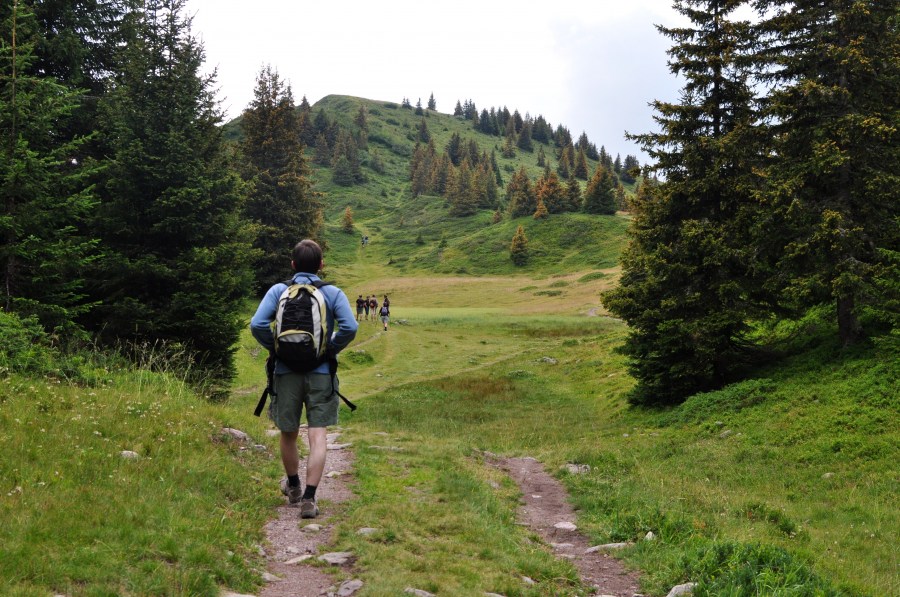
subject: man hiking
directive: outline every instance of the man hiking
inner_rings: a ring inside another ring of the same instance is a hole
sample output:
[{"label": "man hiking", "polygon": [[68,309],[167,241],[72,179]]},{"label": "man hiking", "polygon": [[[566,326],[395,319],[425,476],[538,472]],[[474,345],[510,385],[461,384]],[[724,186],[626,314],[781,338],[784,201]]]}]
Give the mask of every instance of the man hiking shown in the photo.
[{"label": "man hiking", "polygon": [[[286,476],[280,487],[291,505],[299,504],[301,518],[315,518],[319,512],[316,499],[316,491],[324,472],[327,450],[327,427],[337,423],[339,402],[337,377],[330,372],[328,359],[332,359],[355,338],[358,327],[346,296],[338,287],[324,283],[315,275],[324,265],[322,250],[313,240],[303,240],[295,246],[292,252],[292,267],[295,273],[290,283],[313,286],[324,297],[325,325],[328,357],[317,366],[313,361],[311,370],[306,373],[297,373],[276,357],[269,415],[280,431],[280,453]],[[272,323],[281,317],[278,306],[289,287],[287,283],[278,283],[271,287],[262,300],[250,324],[252,334],[263,347],[272,351],[275,345]],[[299,458],[297,443],[301,415],[305,408],[307,417],[309,450],[306,469],[306,487],[302,491],[299,476]]]},{"label": "man hiking", "polygon": [[372,314],[372,321],[374,322],[377,320],[376,313],[378,309],[378,301],[375,294],[372,294],[369,300],[369,308]]},{"label": "man hiking", "polygon": [[368,312],[368,299],[363,299],[361,293],[356,300],[356,321],[359,322],[365,308],[367,318]]},{"label": "man hiking", "polygon": [[388,326],[390,314],[389,305],[389,301],[385,300],[385,301],[381,308],[379,313],[380,315],[381,321],[384,327],[384,331],[388,331]]}]

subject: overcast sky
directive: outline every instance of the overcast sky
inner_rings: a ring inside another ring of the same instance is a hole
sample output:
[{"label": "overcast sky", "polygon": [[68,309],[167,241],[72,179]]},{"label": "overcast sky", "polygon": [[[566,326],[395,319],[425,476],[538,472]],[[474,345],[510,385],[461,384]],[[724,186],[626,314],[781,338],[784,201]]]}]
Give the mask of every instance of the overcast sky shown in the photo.
[{"label": "overcast sky", "polygon": [[311,2],[302,0],[188,0],[187,13],[194,16],[193,31],[204,42],[208,69],[216,68],[220,100],[229,119],[238,116],[251,100],[256,76],[263,65],[270,64],[291,84],[298,103],[304,94],[311,104],[332,93],[400,103],[403,97],[425,104],[433,92],[439,112],[452,113],[457,100],[473,99],[478,109],[505,106],[567,126],[576,138],[584,130],[592,142],[605,146],[610,153],[633,154],[645,161],[637,146],[623,137],[624,132],[653,131],[652,111],[647,104],[654,99],[676,100],[679,84],[666,67],[668,40],[656,31],[654,24],[672,25],[680,22],[667,0],[546,0],[458,0],[451,2],[344,0]]}]

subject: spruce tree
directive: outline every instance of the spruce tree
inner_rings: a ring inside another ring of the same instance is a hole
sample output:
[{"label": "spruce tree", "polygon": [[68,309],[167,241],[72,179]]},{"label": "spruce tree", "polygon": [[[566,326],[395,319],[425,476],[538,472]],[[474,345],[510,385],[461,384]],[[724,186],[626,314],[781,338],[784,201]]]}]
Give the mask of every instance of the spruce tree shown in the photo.
[{"label": "spruce tree", "polygon": [[0,25],[0,203],[0,309],[38,318],[47,330],[69,334],[76,328],[75,319],[89,308],[89,302],[84,293],[84,269],[97,253],[96,242],[84,233],[86,220],[97,202],[88,178],[98,169],[90,160],[78,160],[85,138],[60,136],[84,98],[83,94],[57,83],[53,77],[32,75],[35,58],[34,49],[40,38],[34,13],[18,0],[13,0]]},{"label": "spruce tree", "polygon": [[325,134],[320,132],[315,139],[315,150],[313,162],[321,166],[329,166],[331,163],[333,155],[332,149]]},{"label": "spruce tree", "polygon": [[353,233],[354,229],[353,213],[351,207],[348,205],[343,213],[341,226],[343,231],[346,233]]},{"label": "spruce tree", "polygon": [[565,211],[573,212],[578,211],[581,209],[583,197],[580,184],[574,176],[570,176],[567,182],[566,189],[566,204]]},{"label": "spruce tree", "polygon": [[510,215],[514,217],[529,215],[533,214],[536,208],[536,198],[529,177],[523,165],[519,170],[514,173],[509,182],[506,189],[506,198]]},{"label": "spruce tree", "polygon": [[528,241],[523,227],[519,225],[512,239],[510,246],[510,257],[514,264],[518,266],[526,265],[528,258]]},{"label": "spruce tree", "polygon": [[544,174],[535,186],[535,193],[538,201],[543,203],[548,213],[556,214],[564,212],[566,207],[566,194],[557,174],[548,168],[545,169]]},{"label": "spruce tree", "polygon": [[586,186],[583,198],[583,211],[591,214],[612,215],[616,212],[615,195],[615,190],[616,182],[615,177],[610,170],[605,167],[601,164],[598,164],[594,174]]},{"label": "spruce tree", "polygon": [[96,220],[107,253],[95,276],[97,296],[105,297],[93,321],[102,338],[163,345],[188,353],[191,378],[229,380],[234,374],[233,354],[244,320],[245,301],[252,282],[252,238],[239,213],[245,195],[242,183],[232,168],[227,147],[219,125],[222,119],[214,95],[214,80],[202,74],[203,48],[190,33],[190,19],[184,16],[184,0],[146,0],[134,23],[133,37],[123,49],[122,72],[117,74],[114,89],[104,102],[104,137],[114,155],[101,187],[102,201]]},{"label": "spruce tree", "polygon": [[436,111],[436,102],[434,97],[433,92],[432,92],[429,97],[427,105],[427,109],[432,111]]},{"label": "spruce tree", "polygon": [[474,182],[474,173],[469,165],[468,161],[464,161],[452,176],[448,184],[447,196],[450,206],[450,215],[458,217],[473,215],[477,210],[478,199],[476,189]]},{"label": "spruce tree", "polygon": [[462,140],[458,133],[454,132],[451,136],[446,147],[446,152],[454,166],[459,166],[463,157],[464,151]]},{"label": "spruce tree", "polygon": [[575,163],[573,171],[574,176],[582,180],[587,180],[589,172],[585,152],[583,148],[579,148],[575,159]]},{"label": "spruce tree", "polygon": [[321,239],[322,209],[317,193],[313,191],[301,141],[299,113],[294,107],[292,90],[280,77],[277,71],[269,65],[262,68],[258,74],[253,99],[242,115],[241,125],[244,135],[241,149],[245,159],[243,173],[251,188],[244,212],[247,218],[256,225],[257,236],[254,246],[261,253],[254,265],[256,292],[262,292],[290,272],[289,254],[292,247],[301,238]]},{"label": "spruce tree", "polygon": [[417,129],[417,138],[420,143],[427,143],[431,140],[431,136],[426,122],[423,117]]},{"label": "spruce tree", "polygon": [[829,303],[833,306],[840,339],[847,346],[863,337],[862,311],[885,300],[876,281],[885,276],[899,278],[897,267],[885,258],[900,247],[897,190],[900,185],[900,37],[896,2],[869,0],[855,2],[759,0],[757,4],[769,16],[760,29],[769,39],[761,67],[775,88],[768,99],[770,135],[775,141],[765,200],[770,218],[761,228],[767,232],[766,242],[759,245],[769,253],[775,274],[769,278],[769,288],[778,295],[782,305],[800,311],[814,304]]},{"label": "spruce tree", "polygon": [[747,320],[756,312],[750,295],[749,272],[756,258],[746,230],[756,215],[753,193],[758,187],[759,143],[754,133],[754,98],[748,79],[747,56],[755,40],[747,23],[729,20],[729,14],[743,3],[737,0],[678,0],[674,8],[691,21],[691,26],[661,30],[672,39],[670,69],[686,81],[680,103],[653,102],[662,132],[635,136],[656,162],[655,171],[665,174],[665,181],[658,185],[643,184],[635,201],[631,241],[622,258],[623,271],[619,287],[603,296],[605,306],[628,323],[630,330],[623,350],[638,384],[630,399],[636,402],[676,402],[697,391],[714,388],[726,381],[747,360]]},{"label": "spruce tree", "polygon": [[549,213],[542,199],[539,195],[538,197],[536,209],[532,217],[537,220],[541,219],[545,219],[548,217]]},{"label": "spruce tree", "polygon": [[530,121],[525,121],[518,135],[516,146],[523,151],[529,152],[533,151],[532,134],[532,125]]}]

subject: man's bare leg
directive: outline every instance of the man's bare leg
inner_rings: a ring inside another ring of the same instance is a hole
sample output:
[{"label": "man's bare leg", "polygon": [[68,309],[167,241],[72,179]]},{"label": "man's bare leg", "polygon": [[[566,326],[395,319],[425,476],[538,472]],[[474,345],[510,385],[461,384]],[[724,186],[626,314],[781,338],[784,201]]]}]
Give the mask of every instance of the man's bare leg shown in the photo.
[{"label": "man's bare leg", "polygon": [[306,485],[318,486],[323,474],[326,460],[327,448],[327,428],[323,427],[317,428],[309,428],[308,433],[309,447],[310,449],[307,461],[306,474]]},{"label": "man's bare leg", "polygon": [[284,468],[287,476],[297,475],[299,470],[299,455],[297,447],[297,439],[300,432],[286,432],[282,431],[280,437],[280,453]]}]

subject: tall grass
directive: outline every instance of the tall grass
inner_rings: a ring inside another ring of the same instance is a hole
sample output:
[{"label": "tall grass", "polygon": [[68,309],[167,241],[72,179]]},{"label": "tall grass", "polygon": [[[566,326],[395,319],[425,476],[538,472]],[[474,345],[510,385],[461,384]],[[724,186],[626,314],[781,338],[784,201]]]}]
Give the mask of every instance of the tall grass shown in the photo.
[{"label": "tall grass", "polygon": [[222,586],[251,590],[259,581],[257,543],[275,495],[259,474],[272,464],[269,452],[243,448],[220,434],[226,421],[220,409],[197,397],[178,366],[168,370],[162,354],[144,354],[155,370],[121,367],[109,371],[102,383],[85,386],[50,377],[43,379],[12,374],[0,380],[0,500],[0,595],[44,595],[57,592],[72,595],[153,594],[218,595]]}]

